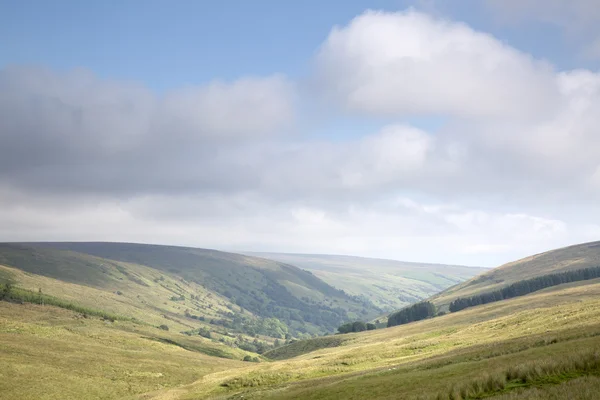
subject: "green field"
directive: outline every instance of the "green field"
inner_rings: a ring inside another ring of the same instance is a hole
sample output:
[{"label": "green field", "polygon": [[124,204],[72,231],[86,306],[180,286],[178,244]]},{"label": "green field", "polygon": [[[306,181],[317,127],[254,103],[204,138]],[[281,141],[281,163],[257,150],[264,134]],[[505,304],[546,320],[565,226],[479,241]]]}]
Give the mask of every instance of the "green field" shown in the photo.
[{"label": "green field", "polygon": [[[218,316],[234,307],[228,298],[166,270],[135,263],[131,260],[110,260],[72,252],[61,262],[64,250],[53,249],[49,254],[44,249],[3,252],[4,262],[44,260],[45,276],[25,270],[5,266],[0,268],[1,292],[10,280],[14,296],[0,303],[0,399],[136,399],[140,400],[209,399],[410,399],[418,400],[501,399],[595,399],[600,388],[600,278],[554,286],[523,296],[468,308],[461,311],[390,328],[340,335],[328,335],[305,340],[290,339],[289,344],[259,354],[242,349],[233,342],[250,343],[255,340],[273,344],[274,337],[241,334],[190,316],[189,312]],[[81,271],[73,272],[68,282],[48,276],[78,268],[79,263],[87,263],[80,268],[104,268],[99,276],[83,282]],[[18,300],[23,293],[56,300],[59,306],[23,303]],[[539,267],[532,277],[559,270]],[[210,329],[213,337],[207,338],[195,333],[200,329]],[[579,260],[579,254],[568,248],[569,255]],[[565,267],[585,264],[564,262]],[[174,293],[182,293],[185,299],[174,298]],[[566,260],[559,250],[554,256]],[[65,310],[65,303],[78,305]]]},{"label": "green field", "polygon": [[[293,358],[254,366],[251,370],[217,373],[190,386],[181,398],[198,398],[220,396],[230,398],[308,399],[371,398],[383,399],[404,398],[442,398],[454,389],[458,390],[494,376],[505,386],[486,395],[503,395],[515,390],[558,390],[553,386],[582,377],[596,377],[600,370],[580,370],[571,366],[576,361],[570,357],[589,357],[589,353],[600,349],[600,282],[590,284],[560,288],[521,298],[475,308],[433,319],[387,329],[341,336],[342,340],[338,347],[328,347],[300,355],[291,351]],[[533,375],[529,381],[519,383],[515,379],[507,379],[506,374],[516,368],[520,373]],[[575,384],[584,388],[597,381],[584,379]],[[169,398],[170,392],[156,394],[156,399]],[[565,365],[551,366],[556,359],[565,361]]]}]

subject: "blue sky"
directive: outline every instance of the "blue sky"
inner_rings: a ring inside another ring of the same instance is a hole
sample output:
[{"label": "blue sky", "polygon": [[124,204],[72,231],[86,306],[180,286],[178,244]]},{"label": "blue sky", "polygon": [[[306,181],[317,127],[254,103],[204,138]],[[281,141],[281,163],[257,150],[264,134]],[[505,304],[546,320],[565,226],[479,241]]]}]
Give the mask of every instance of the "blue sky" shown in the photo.
[{"label": "blue sky", "polygon": [[229,80],[246,75],[265,75],[278,72],[294,77],[307,76],[311,57],[335,25],[343,25],[367,9],[396,11],[411,7],[430,9],[450,18],[466,22],[477,29],[482,29],[536,57],[550,59],[558,68],[597,67],[597,61],[583,60],[576,55],[577,49],[569,38],[563,37],[562,28],[534,21],[523,24],[502,24],[494,20],[494,12],[484,8],[481,1],[468,0],[432,6],[427,2],[417,2],[393,0],[377,1],[313,1],[291,2],[274,0],[242,1],[193,1],[187,0],[172,2],[152,0],[102,1],[25,1],[0,1],[0,34],[3,39],[0,65],[15,64],[43,65],[59,69],[85,67],[106,78],[140,81],[158,91],[188,84],[198,84],[217,78]]},{"label": "blue sky", "polygon": [[349,254],[405,260],[492,266],[551,248],[600,238],[600,148],[600,9],[596,0],[328,1],[82,1],[0,1],[0,240],[102,240],[163,243],[238,250]]},{"label": "blue sky", "polygon": [[[397,11],[412,7],[468,23],[538,58],[550,60],[557,68],[594,67],[596,62],[577,57],[577,49],[563,34],[561,28],[531,20],[526,24],[502,24],[494,19],[494,13],[482,6],[480,1],[468,0],[449,4],[418,1],[385,0],[373,1],[314,1],[291,2],[274,0],[244,1],[198,1],[188,0],[169,2],[160,0],[90,1],[59,0],[54,2],[25,0],[0,2],[0,36],[7,38],[0,56],[0,65],[40,65],[60,70],[86,67],[102,78],[139,82],[160,93],[178,87],[201,84],[217,79],[228,81],[245,76],[262,76],[280,72],[294,79],[304,79],[310,74],[312,58],[334,25],[344,25],[367,9]],[[306,134],[314,136],[360,136],[389,122],[387,119],[332,114],[327,116],[322,126],[306,125],[301,128]],[[436,130],[444,119],[427,117],[406,117],[408,123],[426,129]]]}]

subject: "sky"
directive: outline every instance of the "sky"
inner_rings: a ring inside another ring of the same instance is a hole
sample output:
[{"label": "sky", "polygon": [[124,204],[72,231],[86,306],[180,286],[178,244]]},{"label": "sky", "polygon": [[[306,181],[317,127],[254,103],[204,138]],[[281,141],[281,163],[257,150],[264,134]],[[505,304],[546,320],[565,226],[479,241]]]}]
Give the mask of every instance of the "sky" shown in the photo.
[{"label": "sky", "polygon": [[553,248],[600,239],[600,2],[594,0],[329,1],[142,1],[0,0],[0,241],[122,241],[192,246],[227,250],[338,254],[491,267]]}]

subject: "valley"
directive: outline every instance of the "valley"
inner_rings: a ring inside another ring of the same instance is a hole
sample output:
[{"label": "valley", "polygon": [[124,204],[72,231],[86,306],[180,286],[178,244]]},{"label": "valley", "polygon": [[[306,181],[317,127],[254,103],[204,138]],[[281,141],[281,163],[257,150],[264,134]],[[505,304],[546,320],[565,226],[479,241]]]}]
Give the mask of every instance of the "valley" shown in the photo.
[{"label": "valley", "polygon": [[[268,270],[272,277],[304,283],[304,292],[321,293],[323,303],[307,302],[319,313],[334,303],[343,304],[346,320],[363,320],[358,300],[312,278],[304,279],[302,269],[268,260],[206,250],[167,247],[160,257],[161,246],[118,244],[1,244],[0,248],[2,287],[10,285],[13,295],[0,302],[0,394],[0,398],[148,399],[395,399],[477,399],[547,398],[567,391],[587,400],[600,384],[600,278],[556,285],[522,296],[447,313],[443,307],[448,299],[473,293],[464,282],[430,298],[439,312],[435,317],[391,327],[356,333],[315,335],[310,336],[279,319],[243,308],[216,287],[235,284],[209,276],[215,264],[204,263],[197,257],[229,265],[239,274]],[[486,272],[472,280],[476,284],[493,276],[525,276],[531,278],[593,265],[595,242],[541,254],[537,260],[560,259],[560,265],[548,263],[526,272],[520,270],[529,258]],[[19,300],[17,288],[39,298],[60,299],[85,308],[71,308]],[[326,329],[313,322],[304,321],[318,329]],[[505,286],[518,280],[506,278]],[[489,288],[502,286],[499,281]]]},{"label": "valley", "polygon": [[0,400],[600,400],[600,0],[450,1],[432,0],[328,1],[0,1]]},{"label": "valley", "polygon": [[391,260],[347,256],[274,253],[248,253],[248,254],[291,264],[309,271],[329,284],[355,296],[361,296],[386,311],[392,311],[427,298],[441,291],[487,271],[487,268],[407,262]]}]

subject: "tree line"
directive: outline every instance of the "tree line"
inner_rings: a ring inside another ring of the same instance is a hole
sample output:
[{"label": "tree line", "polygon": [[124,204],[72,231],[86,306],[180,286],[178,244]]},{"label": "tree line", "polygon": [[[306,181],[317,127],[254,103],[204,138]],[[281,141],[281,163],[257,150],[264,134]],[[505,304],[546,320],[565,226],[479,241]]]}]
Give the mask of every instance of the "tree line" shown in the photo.
[{"label": "tree line", "polygon": [[436,314],[436,308],[431,302],[425,301],[418,303],[414,304],[401,310],[389,315],[388,320],[387,327],[390,327],[424,319],[434,317]]},{"label": "tree line", "polygon": [[62,299],[47,295],[42,293],[41,289],[36,292],[16,287],[12,283],[8,282],[0,285],[0,301],[5,301],[19,304],[28,303],[43,305],[50,305],[80,313],[85,317],[92,316],[96,316],[113,322],[117,320],[137,322],[134,318],[130,318],[83,306],[78,305]]},{"label": "tree line", "polygon": [[341,325],[338,329],[338,333],[342,334],[354,332],[360,332],[368,330],[375,330],[377,326],[371,323],[367,323],[360,321],[354,321],[356,322],[351,322]]},{"label": "tree line", "polygon": [[450,303],[449,309],[452,313],[466,308],[521,296],[550,287],[562,284],[593,279],[600,278],[600,267],[588,267],[590,268],[581,269],[546,275],[514,283],[501,289],[495,291],[473,296],[466,298],[459,298]]}]

